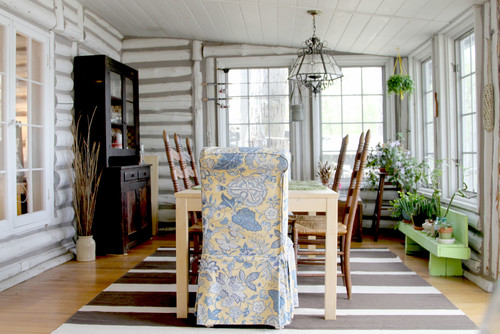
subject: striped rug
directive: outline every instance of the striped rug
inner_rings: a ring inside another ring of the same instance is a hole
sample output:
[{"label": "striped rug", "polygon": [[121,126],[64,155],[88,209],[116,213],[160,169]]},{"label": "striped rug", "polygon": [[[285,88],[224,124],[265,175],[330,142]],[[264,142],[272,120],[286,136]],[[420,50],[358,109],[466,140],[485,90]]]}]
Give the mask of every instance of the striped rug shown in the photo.
[{"label": "striped rug", "polygon": [[[328,332],[353,334],[400,333],[406,334],[421,333],[458,333],[462,334],[477,333],[478,329],[472,321],[436,289],[404,265],[398,257],[387,249],[353,249],[351,266],[353,281],[352,299],[347,301],[345,291],[340,278],[338,283],[337,320],[323,320],[324,290],[322,277],[299,277],[299,307],[292,323],[279,333],[291,332],[324,333]],[[209,330],[195,325],[195,318],[191,313],[189,319],[177,319],[175,315],[175,250],[170,248],[159,248],[156,252],[107,288],[88,304],[83,307],[53,333],[58,334],[101,333],[138,334],[175,333],[179,334]],[[247,333],[271,331],[267,328],[222,328],[209,329],[210,333],[230,333],[243,332]],[[300,265],[298,271],[320,271],[322,266],[310,266]],[[190,307],[194,306],[196,286],[189,286],[190,292]]]}]

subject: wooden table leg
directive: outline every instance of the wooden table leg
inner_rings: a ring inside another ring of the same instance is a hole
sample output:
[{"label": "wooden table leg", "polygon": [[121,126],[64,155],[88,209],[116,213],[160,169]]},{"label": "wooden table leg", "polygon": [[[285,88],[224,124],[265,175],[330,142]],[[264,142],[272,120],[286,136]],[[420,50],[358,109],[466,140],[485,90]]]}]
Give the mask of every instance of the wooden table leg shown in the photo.
[{"label": "wooden table leg", "polygon": [[188,289],[189,267],[189,259],[188,248],[189,244],[188,227],[188,223],[187,198],[177,198],[176,201],[176,286],[177,314],[177,318],[187,318],[188,314],[188,307],[189,293]]},{"label": "wooden table leg", "polygon": [[336,293],[337,275],[337,219],[338,203],[337,199],[329,198],[328,197],[326,205],[326,224],[327,228],[326,233],[325,268],[325,320],[332,320],[336,319],[336,303],[337,297]]}]

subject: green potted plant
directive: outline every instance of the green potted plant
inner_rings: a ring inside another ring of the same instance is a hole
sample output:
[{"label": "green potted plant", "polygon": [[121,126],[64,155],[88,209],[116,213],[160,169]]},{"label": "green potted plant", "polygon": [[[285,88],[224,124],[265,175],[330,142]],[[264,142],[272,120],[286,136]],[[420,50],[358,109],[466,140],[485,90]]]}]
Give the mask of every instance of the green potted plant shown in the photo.
[{"label": "green potted plant", "polygon": [[401,100],[403,100],[405,95],[413,93],[415,88],[415,84],[409,75],[403,74],[395,74],[390,77],[387,81],[387,90],[388,94],[396,94],[400,96]]},{"label": "green potted plant", "polygon": [[[407,74],[403,63],[399,53],[399,48],[398,50],[398,56],[393,69],[393,74],[387,81],[387,90],[388,94],[396,94],[400,96],[401,100],[403,100],[405,95],[413,93],[415,89],[415,85],[411,77]],[[397,65],[399,65],[399,73],[397,74],[395,73]]]},{"label": "green potted plant", "polygon": [[415,159],[410,156],[410,152],[403,147],[403,143],[404,139],[401,133],[397,133],[397,140],[377,144],[371,151],[367,159],[366,165],[368,176],[368,182],[372,189],[377,186],[379,177],[378,172],[387,172],[387,181],[391,182],[394,186],[398,187],[405,191],[414,192],[418,183],[422,178],[424,174],[425,161],[420,163]]},{"label": "green potted plant", "polygon": [[429,216],[428,216],[431,211],[431,204],[430,200],[419,194],[415,192],[401,192],[400,190],[398,198],[390,202],[392,206],[391,216],[396,218],[403,217],[404,220],[411,221],[415,229],[422,229],[422,225]]}]

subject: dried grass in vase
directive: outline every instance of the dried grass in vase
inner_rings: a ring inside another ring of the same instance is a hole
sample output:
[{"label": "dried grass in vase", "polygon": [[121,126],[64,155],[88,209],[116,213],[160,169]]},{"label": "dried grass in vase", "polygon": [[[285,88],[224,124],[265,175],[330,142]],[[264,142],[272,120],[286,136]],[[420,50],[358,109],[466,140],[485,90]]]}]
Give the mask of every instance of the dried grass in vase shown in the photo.
[{"label": "dried grass in vase", "polygon": [[74,173],[72,174],[74,183],[74,187],[73,206],[75,211],[77,230],[78,236],[91,236],[98,189],[102,173],[98,167],[98,162],[100,147],[100,143],[90,143],[90,130],[94,118],[95,110],[89,122],[88,119],[88,129],[85,137],[80,130],[80,118],[77,122],[76,127],[73,123],[72,131],[74,136],[73,149],[74,156],[73,167]]},{"label": "dried grass in vase", "polygon": [[327,160],[324,164],[320,161],[318,161],[318,167],[316,173],[318,177],[319,175],[321,182],[328,187],[330,179],[333,177],[335,171],[335,167],[334,165],[330,165],[328,161]]}]

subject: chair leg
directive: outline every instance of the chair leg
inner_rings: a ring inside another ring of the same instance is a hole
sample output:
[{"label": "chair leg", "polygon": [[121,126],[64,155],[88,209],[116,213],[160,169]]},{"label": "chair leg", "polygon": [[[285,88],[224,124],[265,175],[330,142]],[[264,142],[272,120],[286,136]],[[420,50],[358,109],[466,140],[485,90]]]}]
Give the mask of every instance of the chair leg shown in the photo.
[{"label": "chair leg", "polygon": [[343,257],[344,257],[344,268],[345,266],[344,273],[344,282],[346,289],[347,293],[347,297],[350,301],[351,297],[352,283],[351,279],[350,266],[350,251],[346,250]]}]

